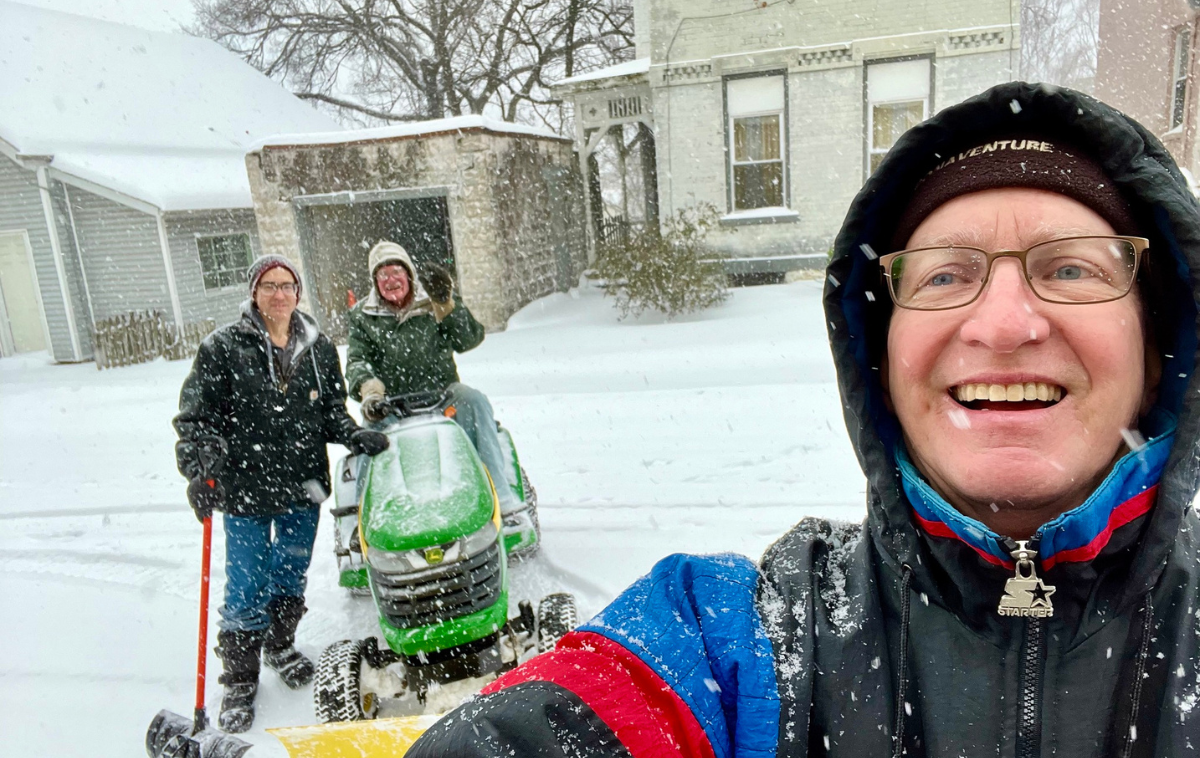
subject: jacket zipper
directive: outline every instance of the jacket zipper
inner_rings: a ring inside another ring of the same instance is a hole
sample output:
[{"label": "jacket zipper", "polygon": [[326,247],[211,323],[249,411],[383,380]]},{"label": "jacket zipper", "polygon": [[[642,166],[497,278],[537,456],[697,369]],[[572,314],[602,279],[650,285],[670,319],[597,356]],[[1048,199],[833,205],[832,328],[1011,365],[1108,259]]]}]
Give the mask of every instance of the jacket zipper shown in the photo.
[{"label": "jacket zipper", "polygon": [[[1015,758],[1041,758],[1042,704],[1043,685],[1046,650],[1046,620],[1054,611],[1049,599],[1055,588],[1044,584],[1036,574],[1035,564],[1040,534],[1035,534],[1030,540],[1018,542],[1005,537],[1004,546],[1017,562],[1016,575],[1006,586],[1006,600],[1002,600],[999,612],[1003,615],[1020,615],[1025,617],[1025,633],[1022,645],[1018,689],[1018,712]],[[1024,600],[1014,601],[1010,598],[1016,593]],[[1014,604],[1019,610],[1013,611]]]},{"label": "jacket zipper", "polygon": [[1017,729],[1016,758],[1040,758],[1041,753],[1042,705],[1042,694],[1046,647],[1045,618],[1027,618],[1025,625],[1025,636],[1022,649],[1019,685],[1019,712]]}]

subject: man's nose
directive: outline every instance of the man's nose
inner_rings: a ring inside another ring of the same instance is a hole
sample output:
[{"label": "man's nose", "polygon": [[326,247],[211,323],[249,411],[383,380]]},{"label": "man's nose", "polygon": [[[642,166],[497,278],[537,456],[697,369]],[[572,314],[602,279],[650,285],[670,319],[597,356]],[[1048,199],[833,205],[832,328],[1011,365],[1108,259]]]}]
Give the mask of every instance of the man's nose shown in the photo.
[{"label": "man's nose", "polygon": [[1013,258],[1002,258],[994,261],[985,289],[974,303],[967,307],[970,313],[960,329],[960,336],[965,342],[986,346],[997,352],[1010,354],[1025,344],[1044,341],[1049,336],[1050,326],[1048,320],[1041,314],[1043,304],[1033,292],[1025,278],[1020,261]]}]

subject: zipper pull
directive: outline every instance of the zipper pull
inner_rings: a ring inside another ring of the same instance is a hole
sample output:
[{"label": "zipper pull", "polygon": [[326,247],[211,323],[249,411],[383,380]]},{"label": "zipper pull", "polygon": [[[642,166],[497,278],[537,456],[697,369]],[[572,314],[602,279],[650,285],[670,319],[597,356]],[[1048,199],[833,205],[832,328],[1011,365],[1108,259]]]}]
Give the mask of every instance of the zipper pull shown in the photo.
[{"label": "zipper pull", "polygon": [[1030,540],[1005,540],[1005,544],[1016,563],[1015,576],[1007,580],[997,611],[1000,616],[1028,617],[1045,618],[1053,616],[1053,606],[1049,597],[1057,590],[1054,586],[1047,585],[1037,576],[1034,561],[1037,556],[1036,548],[1030,546]]}]

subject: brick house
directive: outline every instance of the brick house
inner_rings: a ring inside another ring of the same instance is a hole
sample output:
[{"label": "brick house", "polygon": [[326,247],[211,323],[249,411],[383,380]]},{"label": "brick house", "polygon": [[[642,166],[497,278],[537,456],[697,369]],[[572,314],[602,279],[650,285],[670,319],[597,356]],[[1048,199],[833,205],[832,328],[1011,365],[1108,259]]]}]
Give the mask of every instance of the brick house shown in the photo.
[{"label": "brick house", "polygon": [[[1019,62],[1019,0],[943,0],[936,2],[841,0],[768,3],[755,0],[635,0],[636,60],[557,82],[553,91],[574,104],[577,146],[584,175],[592,254],[596,240],[610,233],[614,218],[635,222],[664,218],[685,207],[707,202],[719,209],[721,230],[708,241],[731,256],[726,270],[746,280],[777,280],[788,270],[822,265],[846,209],[872,168],[903,131],[935,112],[1014,76]],[[620,140],[615,162],[621,188],[601,187],[600,168],[605,140]]]},{"label": "brick house", "polygon": [[1139,121],[1159,137],[1188,176],[1195,192],[1196,177],[1200,177],[1200,142],[1196,137],[1200,124],[1200,102],[1195,91],[1200,62],[1196,54],[1200,0],[1143,0],[1137,3],[1102,0],[1100,8],[1099,42],[1095,95]]}]

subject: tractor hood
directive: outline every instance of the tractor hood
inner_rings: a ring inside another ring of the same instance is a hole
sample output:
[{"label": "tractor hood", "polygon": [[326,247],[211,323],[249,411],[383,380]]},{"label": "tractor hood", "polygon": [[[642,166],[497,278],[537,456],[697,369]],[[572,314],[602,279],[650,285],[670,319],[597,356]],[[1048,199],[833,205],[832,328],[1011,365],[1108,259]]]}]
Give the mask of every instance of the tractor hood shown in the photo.
[{"label": "tractor hood", "polygon": [[388,449],[372,459],[363,493],[361,532],[367,548],[400,551],[443,545],[481,529],[493,516],[495,505],[492,487],[473,445],[460,427],[450,419],[436,418],[405,421],[386,431],[391,443]]}]

